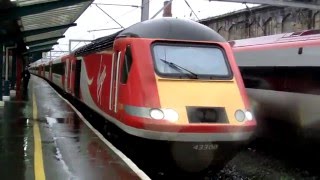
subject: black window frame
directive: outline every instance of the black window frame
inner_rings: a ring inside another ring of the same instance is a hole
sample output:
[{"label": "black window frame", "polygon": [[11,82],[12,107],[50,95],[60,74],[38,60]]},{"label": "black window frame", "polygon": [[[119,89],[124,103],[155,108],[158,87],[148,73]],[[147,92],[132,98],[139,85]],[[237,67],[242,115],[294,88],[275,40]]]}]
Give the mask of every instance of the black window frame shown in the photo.
[{"label": "black window frame", "polygon": [[45,72],[49,72],[50,70],[50,66],[49,65],[45,65]]},{"label": "black window frame", "polygon": [[227,67],[228,73],[228,75],[206,75],[200,74],[198,75],[198,79],[214,80],[232,80],[234,76],[230,63],[225,50],[224,49],[224,48],[217,44],[209,43],[188,42],[167,41],[156,41],[151,44],[150,52],[151,51],[153,63],[154,65],[154,69],[156,73],[159,77],[167,78],[182,79],[190,79],[195,80],[191,78],[187,74],[175,73],[176,74],[172,73],[169,74],[160,72],[157,67],[156,62],[154,51],[154,47],[157,45],[162,45],[175,46],[182,47],[188,45],[186,46],[197,47],[213,47],[219,49],[222,53]]},{"label": "black window frame", "polygon": [[52,64],[51,67],[52,68],[51,71],[52,73],[60,75],[64,75],[65,73],[65,66],[64,64],[66,63],[54,63],[56,64]]},{"label": "black window frame", "polygon": [[[131,45],[127,45],[127,46],[125,50],[124,57],[121,69],[121,75],[120,82],[123,84],[127,84],[128,80],[132,65],[133,61],[132,54],[132,50]],[[130,60],[129,62],[128,64],[128,60]]]}]

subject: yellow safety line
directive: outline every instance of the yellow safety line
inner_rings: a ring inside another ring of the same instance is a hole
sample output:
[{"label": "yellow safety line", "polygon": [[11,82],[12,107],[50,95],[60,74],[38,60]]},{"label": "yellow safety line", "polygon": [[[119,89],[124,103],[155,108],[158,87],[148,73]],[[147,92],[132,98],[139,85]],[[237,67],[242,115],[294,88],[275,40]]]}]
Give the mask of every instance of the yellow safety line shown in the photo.
[{"label": "yellow safety line", "polygon": [[45,175],[43,163],[42,145],[40,131],[38,121],[36,120],[38,115],[37,109],[37,105],[35,95],[33,92],[33,117],[34,123],[33,127],[34,137],[34,166],[35,180],[45,180]]}]

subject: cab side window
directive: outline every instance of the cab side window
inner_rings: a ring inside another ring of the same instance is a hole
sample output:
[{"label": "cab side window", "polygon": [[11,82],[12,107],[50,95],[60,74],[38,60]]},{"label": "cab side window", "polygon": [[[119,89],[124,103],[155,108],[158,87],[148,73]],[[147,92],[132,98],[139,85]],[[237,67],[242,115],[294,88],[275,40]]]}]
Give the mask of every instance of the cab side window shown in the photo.
[{"label": "cab side window", "polygon": [[121,83],[126,84],[128,79],[129,73],[131,68],[132,62],[132,58],[131,47],[129,44],[126,48],[124,59],[124,60],[122,68],[121,79]]}]

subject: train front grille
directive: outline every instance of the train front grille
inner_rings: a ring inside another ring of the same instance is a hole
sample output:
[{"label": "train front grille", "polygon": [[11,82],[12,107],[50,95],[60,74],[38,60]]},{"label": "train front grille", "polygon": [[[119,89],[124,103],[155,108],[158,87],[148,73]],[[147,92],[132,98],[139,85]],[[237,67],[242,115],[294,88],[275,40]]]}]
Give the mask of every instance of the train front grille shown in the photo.
[{"label": "train front grille", "polygon": [[228,120],[225,109],[224,107],[200,107],[186,106],[189,123],[228,123]]}]

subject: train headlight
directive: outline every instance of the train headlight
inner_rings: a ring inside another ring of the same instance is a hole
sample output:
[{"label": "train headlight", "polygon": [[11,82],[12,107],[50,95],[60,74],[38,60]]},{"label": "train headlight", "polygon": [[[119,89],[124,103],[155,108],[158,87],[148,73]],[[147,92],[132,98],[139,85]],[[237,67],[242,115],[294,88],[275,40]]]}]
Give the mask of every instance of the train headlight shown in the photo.
[{"label": "train headlight", "polygon": [[242,122],[244,121],[246,117],[245,112],[244,112],[241,110],[237,110],[235,113],[235,117],[237,121]]},{"label": "train headlight", "polygon": [[175,110],[171,109],[165,109],[164,112],[164,119],[165,119],[171,122],[175,122],[179,119],[179,115],[178,114]]},{"label": "train headlight", "polygon": [[152,109],[151,108],[150,113],[151,118],[158,120],[160,120],[164,118],[164,114],[162,110],[158,109]]},{"label": "train headlight", "polygon": [[247,120],[253,120],[253,115],[250,111],[246,111],[245,114]]}]

